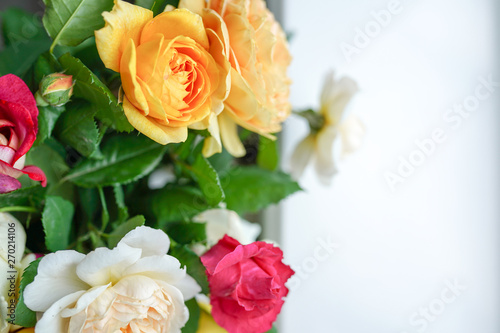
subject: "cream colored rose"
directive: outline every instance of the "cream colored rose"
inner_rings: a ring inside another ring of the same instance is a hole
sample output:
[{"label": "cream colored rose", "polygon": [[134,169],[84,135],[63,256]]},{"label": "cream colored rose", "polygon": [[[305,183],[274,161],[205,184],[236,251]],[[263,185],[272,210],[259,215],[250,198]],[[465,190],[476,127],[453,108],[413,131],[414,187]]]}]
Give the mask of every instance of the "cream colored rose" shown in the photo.
[{"label": "cream colored rose", "polygon": [[201,290],[195,281],[182,269],[178,260],[167,254],[170,244],[168,236],[162,231],[146,227],[139,227],[127,234],[114,249],[100,248],[86,255],[73,251],[60,251],[48,255],[41,260],[34,282],[27,286],[24,293],[26,305],[31,309],[38,312],[39,320],[35,328],[37,333],[80,333],[101,332],[105,333],[126,332],[179,332],[188,320],[189,314],[184,301],[193,297]]},{"label": "cream colored rose", "polygon": [[358,149],[362,142],[365,130],[364,126],[358,118],[353,116],[347,117],[345,113],[348,104],[359,89],[356,82],[349,78],[345,77],[336,81],[333,72],[327,75],[323,88],[321,96],[321,103],[318,117],[322,119],[323,123],[320,129],[312,132],[297,145],[291,158],[291,173],[294,179],[299,179],[310,161],[314,159],[316,172],[319,179],[324,185],[329,185],[333,176],[337,173],[336,161],[334,153],[334,144],[339,138],[341,149],[341,156],[348,154]]},{"label": "cream colored rose", "polygon": [[23,257],[25,249],[26,238],[26,234],[21,223],[11,215],[6,213],[0,213],[0,317],[0,333],[5,333],[20,328],[9,323],[15,318],[14,314],[14,310],[19,296],[17,292],[22,274],[24,270],[35,257],[33,254]]}]

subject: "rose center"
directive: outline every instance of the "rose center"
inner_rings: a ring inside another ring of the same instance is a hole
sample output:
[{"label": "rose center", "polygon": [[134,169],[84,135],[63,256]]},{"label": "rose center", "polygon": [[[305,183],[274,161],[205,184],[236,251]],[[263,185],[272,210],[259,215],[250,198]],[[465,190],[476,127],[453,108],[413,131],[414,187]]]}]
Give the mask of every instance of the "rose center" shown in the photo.
[{"label": "rose center", "polygon": [[4,128],[0,128],[0,145],[7,146],[9,143],[11,136],[11,131],[9,127],[2,127]]}]

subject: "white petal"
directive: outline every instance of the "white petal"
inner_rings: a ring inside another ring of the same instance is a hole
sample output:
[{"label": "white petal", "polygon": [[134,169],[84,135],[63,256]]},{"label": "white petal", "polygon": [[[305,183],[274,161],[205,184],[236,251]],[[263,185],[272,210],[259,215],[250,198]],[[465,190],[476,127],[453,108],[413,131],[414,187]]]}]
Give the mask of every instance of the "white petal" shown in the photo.
[{"label": "white petal", "polygon": [[139,259],[138,261],[126,269],[123,273],[124,276],[138,274],[146,276],[156,280],[161,280],[171,284],[175,283],[183,279],[186,274],[184,269],[182,269],[179,260],[174,257],[167,255],[160,256],[151,256]]},{"label": "white petal", "polygon": [[171,285],[167,284],[163,282],[158,282],[159,285],[170,298],[173,304],[173,312],[169,314],[171,319],[169,333],[181,333],[181,328],[185,325],[189,318],[189,312],[187,308],[184,303],[184,297],[179,289]]},{"label": "white petal", "polygon": [[293,179],[298,180],[302,175],[305,169],[309,163],[314,152],[316,139],[314,135],[309,135],[300,142],[295,149],[292,155],[290,165],[291,163],[291,174]]},{"label": "white petal", "polygon": [[61,311],[61,317],[68,318],[73,316],[83,311],[95,300],[112,284],[110,282],[109,284],[97,287],[92,288],[84,293],[78,300],[75,306],[71,308],[67,308]]},{"label": "white petal", "polygon": [[325,185],[329,185],[333,176],[337,171],[334,161],[333,154],[333,143],[338,133],[334,127],[327,126],[318,133],[316,141],[316,156],[315,163],[316,171],[320,181]]},{"label": "white petal", "polygon": [[38,333],[58,333],[69,332],[69,319],[61,317],[61,312],[68,307],[76,303],[79,298],[86,292],[84,291],[79,291],[72,294],[70,294],[60,299],[51,306],[42,316],[38,321],[35,327],[35,331]]},{"label": "white petal", "polygon": [[342,123],[340,127],[340,134],[342,145],[342,157],[355,151],[361,146],[365,135],[366,129],[363,123],[358,117],[354,116],[350,116],[344,121]]},{"label": "white petal", "polygon": [[236,212],[225,209],[213,209],[205,211],[194,217],[194,222],[206,222],[207,245],[210,247],[216,244],[226,234],[233,238],[234,238],[244,245],[254,242],[260,233],[262,228],[257,224],[251,223],[240,218],[240,217]]},{"label": "white petal", "polygon": [[201,292],[201,288],[195,280],[190,275],[186,274],[184,278],[174,284],[173,285],[181,291],[185,300],[188,300],[192,298]]},{"label": "white petal", "polygon": [[[7,213],[0,213],[0,257],[7,261],[8,261],[8,256],[9,244],[11,245],[10,248],[14,250],[15,266],[20,268],[22,258],[24,253],[26,240],[26,234],[24,228],[20,222],[15,218],[11,215]],[[14,244],[9,242],[14,241]]]},{"label": "white petal", "polygon": [[75,292],[89,289],[89,285],[79,279],[76,273],[76,267],[86,256],[71,249],[50,254],[42,258],[38,267],[38,272],[33,282],[27,286],[24,292],[24,300],[27,306],[33,311],[44,312],[60,299]]},{"label": "white petal", "polygon": [[79,278],[91,286],[99,286],[106,285],[111,282],[117,282],[123,275],[123,271],[134,263],[138,261],[141,256],[141,249],[131,247],[123,243],[119,243],[117,247],[112,250],[105,248],[98,248],[94,251],[90,252],[85,258],[77,267],[76,272]]},{"label": "white petal", "polygon": [[357,83],[350,78],[344,77],[336,82],[334,81],[333,74],[327,78],[324,86],[321,101],[321,107],[320,111],[325,117],[328,124],[337,126],[339,125],[347,105],[355,94],[359,89]]},{"label": "white petal", "polygon": [[166,234],[163,231],[144,226],[135,229],[126,234],[119,243],[118,246],[121,244],[125,244],[133,248],[137,248],[142,250],[142,257],[157,255],[163,255],[167,253],[170,247],[170,240]]}]

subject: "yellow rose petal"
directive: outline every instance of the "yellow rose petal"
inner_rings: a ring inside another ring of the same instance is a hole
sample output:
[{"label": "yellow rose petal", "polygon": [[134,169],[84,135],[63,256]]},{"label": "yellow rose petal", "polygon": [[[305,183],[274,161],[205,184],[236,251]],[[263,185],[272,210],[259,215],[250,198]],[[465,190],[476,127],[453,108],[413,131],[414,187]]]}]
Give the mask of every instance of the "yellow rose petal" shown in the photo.
[{"label": "yellow rose petal", "polygon": [[151,21],[145,25],[141,35],[141,44],[153,39],[156,33],[162,33],[167,41],[180,36],[190,37],[202,46],[203,48],[208,49],[209,45],[208,38],[206,34],[202,19],[199,15],[195,14],[188,10],[184,9],[179,9],[172,11],[163,13],[157,16]]},{"label": "yellow rose petal", "polygon": [[237,126],[236,124],[227,113],[228,112],[224,111],[218,116],[220,134],[224,146],[230,154],[236,157],[242,157],[246,155],[246,151],[238,135]]},{"label": "yellow rose petal", "polygon": [[149,113],[149,109],[148,104],[140,85],[137,80],[137,68],[136,50],[134,41],[130,38],[128,44],[123,53],[121,61],[121,71],[122,87],[128,100],[133,104],[146,115]]},{"label": "yellow rose petal", "polygon": [[144,25],[153,18],[153,12],[142,7],[133,5],[121,0],[115,0],[115,6],[111,12],[104,12],[103,16],[105,20],[105,27],[95,32],[96,44],[99,54],[106,67],[120,73],[120,66],[122,53],[125,46],[121,42],[132,38],[138,45],[139,35]]},{"label": "yellow rose petal", "polygon": [[178,8],[183,9],[181,8],[187,9],[199,15],[201,15],[205,6],[205,0],[180,0],[178,6]]},{"label": "yellow rose petal", "polygon": [[175,128],[161,125],[151,118],[144,116],[125,96],[123,105],[124,111],[127,118],[131,125],[135,127],[140,132],[155,141],[161,144],[184,142],[187,138],[188,132],[187,127],[179,127]]}]

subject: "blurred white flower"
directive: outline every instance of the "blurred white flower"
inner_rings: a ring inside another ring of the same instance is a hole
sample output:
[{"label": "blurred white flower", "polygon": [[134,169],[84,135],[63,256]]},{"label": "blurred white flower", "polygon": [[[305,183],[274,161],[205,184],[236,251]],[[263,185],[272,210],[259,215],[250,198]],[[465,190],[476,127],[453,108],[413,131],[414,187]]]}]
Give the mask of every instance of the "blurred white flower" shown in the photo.
[{"label": "blurred white flower", "polygon": [[[193,218],[193,222],[206,223],[207,249],[216,244],[219,240],[223,238],[225,234],[239,241],[241,244],[246,245],[255,241],[261,232],[261,226],[255,223],[248,222],[240,217],[236,212],[222,208],[221,208],[204,211]],[[199,254],[203,253],[206,249],[206,248],[196,247],[194,250]]]},{"label": "blurred white flower", "polygon": [[15,307],[18,296],[17,292],[23,271],[28,266],[31,261],[35,260],[35,255],[31,254],[23,257],[25,249],[26,237],[25,231],[21,223],[11,215],[6,213],[0,213],[0,333],[5,333],[19,328],[19,326],[11,325],[7,322],[12,320]]},{"label": "blurred white flower", "polygon": [[41,260],[34,282],[27,286],[24,293],[24,299],[27,306],[38,313],[39,320],[35,326],[36,333],[74,333],[101,332],[106,333],[123,332],[180,332],[190,316],[184,302],[194,296],[202,290],[181,266],[177,259],[167,254],[170,244],[169,238],[163,231],[145,227],[139,227],[128,233],[114,249],[98,248],[86,255],[73,251],[60,251],[47,255]]},{"label": "blurred white flower", "polygon": [[314,159],[316,172],[320,181],[325,185],[329,185],[333,176],[337,171],[334,153],[334,144],[337,139],[340,139],[341,151],[343,156],[356,150],[361,144],[365,130],[364,126],[358,118],[354,117],[345,117],[345,110],[352,97],[357,93],[358,89],[356,82],[349,78],[344,77],[336,82],[333,72],[326,77],[321,96],[319,113],[308,113],[307,117],[311,126],[311,133],[298,144],[293,153],[291,159],[291,174],[294,179],[299,179],[310,161]]}]

